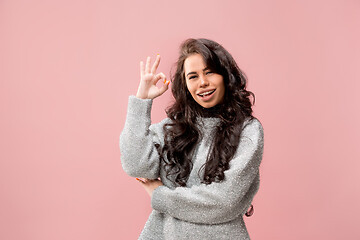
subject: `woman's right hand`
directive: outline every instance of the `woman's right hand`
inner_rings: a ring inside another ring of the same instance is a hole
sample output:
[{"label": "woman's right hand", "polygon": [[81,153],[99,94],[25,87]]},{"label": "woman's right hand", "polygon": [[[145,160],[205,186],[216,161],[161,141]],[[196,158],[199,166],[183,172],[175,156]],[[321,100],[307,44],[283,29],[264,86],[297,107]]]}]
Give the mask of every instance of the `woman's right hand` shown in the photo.
[{"label": "woman's right hand", "polygon": [[[157,74],[155,74],[160,61],[160,55],[158,54],[154,63],[151,69],[150,68],[150,57],[147,57],[146,65],[144,69],[144,65],[143,61],[140,61],[140,82],[136,96],[136,97],[144,99],[153,99],[163,94],[168,88],[170,81],[166,80],[166,76],[161,72]],[[161,88],[156,87],[156,83],[161,79],[164,84]]]}]

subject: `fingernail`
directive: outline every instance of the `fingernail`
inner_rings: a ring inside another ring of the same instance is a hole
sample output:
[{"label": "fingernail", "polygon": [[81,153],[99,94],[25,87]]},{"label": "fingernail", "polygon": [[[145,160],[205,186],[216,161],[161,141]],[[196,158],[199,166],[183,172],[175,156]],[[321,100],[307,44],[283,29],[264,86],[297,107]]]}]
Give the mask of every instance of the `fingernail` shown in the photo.
[{"label": "fingernail", "polygon": [[170,82],[169,80],[167,84],[168,84],[169,86]]},{"label": "fingernail", "polygon": [[164,85],[166,83],[166,79],[164,79]]}]

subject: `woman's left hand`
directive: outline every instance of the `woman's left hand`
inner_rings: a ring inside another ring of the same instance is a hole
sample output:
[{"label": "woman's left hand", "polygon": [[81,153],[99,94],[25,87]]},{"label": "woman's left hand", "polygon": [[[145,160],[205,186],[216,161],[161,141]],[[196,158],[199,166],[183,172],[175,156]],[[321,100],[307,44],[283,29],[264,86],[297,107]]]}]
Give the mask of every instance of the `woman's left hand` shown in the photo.
[{"label": "woman's left hand", "polygon": [[161,180],[157,179],[138,178],[136,178],[142,185],[150,196],[151,197],[152,197],[153,190],[159,186],[164,185]]}]

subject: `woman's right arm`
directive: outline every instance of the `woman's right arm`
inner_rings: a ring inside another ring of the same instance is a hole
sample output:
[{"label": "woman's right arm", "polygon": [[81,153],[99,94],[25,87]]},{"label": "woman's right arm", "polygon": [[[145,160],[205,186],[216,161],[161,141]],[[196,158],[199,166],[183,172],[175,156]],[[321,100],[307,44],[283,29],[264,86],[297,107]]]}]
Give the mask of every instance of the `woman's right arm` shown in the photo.
[{"label": "woman's right arm", "polygon": [[[157,144],[162,145],[163,137],[163,130],[162,128],[168,119],[164,119],[161,123],[151,125],[151,108],[153,99],[163,94],[168,88],[169,83],[163,73],[155,74],[155,73],[160,61],[160,55],[158,55],[151,69],[150,68],[150,57],[147,57],[146,68],[141,60],[140,65],[140,75],[141,75],[139,87],[136,96],[130,96],[129,99],[126,119],[124,128],[120,136],[120,143],[121,161],[124,171],[129,175],[133,177],[140,177],[152,179],[158,178],[159,176],[160,161],[156,146]],[[164,79],[164,84],[160,89],[155,85],[160,79]]]},{"label": "woman's right arm", "polygon": [[119,141],[121,156],[121,162],[123,169],[129,176],[155,179],[159,177],[160,162],[158,153],[155,145],[159,144],[161,148],[163,145],[163,132],[162,127],[168,121],[165,119],[159,123],[151,125],[150,113],[151,114],[152,99],[141,99],[134,96],[129,96],[128,109],[124,127],[120,135],[120,141]]}]

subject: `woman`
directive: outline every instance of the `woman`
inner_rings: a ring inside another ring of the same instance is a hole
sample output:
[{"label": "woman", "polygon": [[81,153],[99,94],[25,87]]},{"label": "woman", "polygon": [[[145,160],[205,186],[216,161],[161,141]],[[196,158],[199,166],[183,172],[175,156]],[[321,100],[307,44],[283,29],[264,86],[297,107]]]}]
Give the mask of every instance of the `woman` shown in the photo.
[{"label": "woman", "polygon": [[[172,92],[176,102],[167,110],[167,118],[156,124],[151,124],[150,114],[153,99],[163,94],[168,88],[169,82],[163,73],[155,74],[161,58],[159,54],[150,70],[150,57],[147,58],[146,66],[140,61],[141,78],[137,94],[129,97],[128,110],[124,128],[120,136],[121,161],[124,171],[129,175],[138,179],[151,197],[151,205],[153,209],[138,239],[250,239],[243,218],[259,188],[259,167],[262,159],[264,139],[262,125],[252,114],[251,94],[255,100],[254,94],[246,89],[247,80],[231,55],[219,44],[209,39],[187,39],[181,45],[176,72],[172,79]],[[159,89],[155,84],[161,79],[164,84]]]}]

